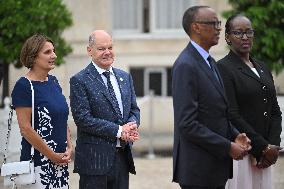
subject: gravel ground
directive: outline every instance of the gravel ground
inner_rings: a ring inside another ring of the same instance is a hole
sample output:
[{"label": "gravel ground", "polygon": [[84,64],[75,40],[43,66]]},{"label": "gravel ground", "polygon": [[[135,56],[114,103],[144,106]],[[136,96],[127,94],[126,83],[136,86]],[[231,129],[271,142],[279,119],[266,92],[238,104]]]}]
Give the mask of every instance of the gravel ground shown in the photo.
[{"label": "gravel ground", "polygon": [[[135,158],[135,163],[136,167],[137,175],[130,175],[130,189],[161,189],[159,188],[166,189],[179,189],[178,184],[171,182],[172,176],[172,158],[168,157],[158,157],[154,159],[140,158]],[[274,171],[274,177],[275,189],[284,189],[284,156],[281,156],[275,166]],[[71,183],[71,189],[78,189],[78,174],[71,174],[70,181],[71,179],[70,185]]]},{"label": "gravel ground", "polygon": [[[141,158],[135,158],[136,169],[137,171],[137,175],[130,175],[130,189],[161,189],[159,188],[166,189],[179,189],[179,186],[175,183],[171,183],[172,167],[172,158],[168,157],[157,157],[153,159]],[[275,166],[274,171],[274,177],[275,189],[284,189],[284,156],[282,155]],[[72,173],[73,167],[73,161],[70,166],[70,189],[77,189],[78,187],[79,175]],[[4,178],[0,177],[0,189],[3,189],[3,179]],[[17,188],[20,189],[20,187]]]}]

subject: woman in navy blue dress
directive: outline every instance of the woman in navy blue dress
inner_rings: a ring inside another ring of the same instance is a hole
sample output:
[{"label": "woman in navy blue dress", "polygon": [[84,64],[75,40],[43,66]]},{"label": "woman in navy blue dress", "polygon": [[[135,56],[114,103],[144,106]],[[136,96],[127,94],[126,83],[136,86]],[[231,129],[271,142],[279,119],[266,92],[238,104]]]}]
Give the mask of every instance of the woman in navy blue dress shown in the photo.
[{"label": "woman in navy blue dress", "polygon": [[[60,188],[61,189],[69,188],[69,179],[68,164],[71,160],[72,148],[69,129],[67,125],[68,114],[69,112],[66,100],[62,93],[62,90],[55,76],[49,75],[49,71],[55,68],[55,62],[56,56],[53,42],[45,36],[36,34],[29,38],[23,46],[20,57],[21,63],[29,69],[28,73],[17,81],[12,93],[12,103],[16,111],[18,121],[21,133],[23,137],[22,142],[21,157],[21,161],[30,159],[31,145],[35,148],[34,156],[36,179],[36,183],[28,186],[27,188],[46,189]],[[29,79],[33,85],[35,98],[34,101],[34,130],[31,123],[32,113],[32,94]]]}]

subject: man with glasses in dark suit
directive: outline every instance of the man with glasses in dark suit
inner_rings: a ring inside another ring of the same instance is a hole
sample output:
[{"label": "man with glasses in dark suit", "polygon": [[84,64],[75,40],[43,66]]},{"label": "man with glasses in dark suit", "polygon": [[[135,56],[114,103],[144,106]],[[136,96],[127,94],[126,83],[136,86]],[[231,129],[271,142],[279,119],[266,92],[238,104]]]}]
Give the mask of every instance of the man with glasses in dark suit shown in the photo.
[{"label": "man with glasses in dark suit", "polygon": [[232,169],[232,158],[237,160],[243,158],[247,153],[250,148],[250,141],[245,134],[240,134],[231,124],[228,117],[228,105],[221,77],[215,65],[214,59],[208,54],[211,47],[218,44],[219,36],[221,29],[221,24],[214,10],[207,6],[195,6],[186,10],[183,17],[183,26],[185,31],[189,36],[191,40],[188,45],[181,53],[175,62],[173,68],[173,95],[174,117],[174,137],[173,160],[173,181],[179,183],[182,189],[224,189],[227,179],[231,177]]}]

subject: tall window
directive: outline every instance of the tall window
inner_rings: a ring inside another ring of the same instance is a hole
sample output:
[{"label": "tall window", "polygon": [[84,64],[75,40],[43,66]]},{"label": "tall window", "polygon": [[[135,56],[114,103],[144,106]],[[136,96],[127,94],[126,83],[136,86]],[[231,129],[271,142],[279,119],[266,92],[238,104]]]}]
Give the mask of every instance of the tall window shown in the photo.
[{"label": "tall window", "polygon": [[193,2],[192,0],[152,0],[151,13],[152,13],[151,20],[152,25],[151,29],[153,33],[154,32],[162,30],[169,30],[171,31],[180,30],[182,26],[181,24],[184,11],[189,7],[192,6]]},{"label": "tall window", "polygon": [[138,33],[142,32],[142,8],[143,2],[140,0],[112,0],[113,18],[113,30],[117,32]]},{"label": "tall window", "polygon": [[162,33],[171,32],[177,32],[182,30],[182,26],[181,24],[184,11],[189,7],[195,4],[196,0],[112,0],[113,16],[113,31],[116,33],[126,34],[133,33],[151,33],[164,32]]},{"label": "tall window", "polygon": [[147,68],[149,67],[133,67],[129,69],[132,76],[134,84],[134,86],[137,97],[141,97],[147,95],[151,90],[154,92],[155,96],[171,96],[172,94],[171,82],[172,83],[171,67]]}]

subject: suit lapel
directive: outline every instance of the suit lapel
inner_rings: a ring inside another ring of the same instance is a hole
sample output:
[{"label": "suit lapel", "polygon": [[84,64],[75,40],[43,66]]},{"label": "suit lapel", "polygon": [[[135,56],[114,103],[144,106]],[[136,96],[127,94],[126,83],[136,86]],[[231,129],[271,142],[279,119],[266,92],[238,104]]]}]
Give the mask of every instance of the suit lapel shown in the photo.
[{"label": "suit lapel", "polygon": [[250,70],[250,68],[246,65],[244,64],[246,63],[240,63],[243,65],[239,65],[239,67],[242,73],[248,76],[249,77],[250,77],[258,81],[259,82],[260,82],[260,78],[254,73],[252,72],[254,71]]},{"label": "suit lapel", "polygon": [[228,56],[230,60],[242,73],[248,77],[249,77],[257,81],[258,82],[263,83],[261,78],[263,77],[263,72],[259,64],[257,64],[253,59],[252,61],[254,65],[260,76],[261,77],[259,77],[251,70],[249,66],[246,65],[234,52],[230,51],[228,55]]},{"label": "suit lapel", "polygon": [[223,87],[222,80],[218,71],[215,66],[215,69],[221,83],[220,84],[218,80],[217,82],[217,77],[216,79],[212,70],[211,71],[209,67],[206,63],[205,60],[203,60],[203,57],[202,60],[199,60],[204,62],[200,62],[200,64],[198,64],[203,70],[209,79],[213,84],[219,93],[225,98],[224,90]]},{"label": "suit lapel", "polygon": [[95,81],[94,84],[97,84],[98,82],[99,87],[97,88],[106,88],[106,87],[100,75],[93,64],[91,63],[87,66],[86,71],[87,76],[91,81]]},{"label": "suit lapel", "polygon": [[264,81],[268,81],[271,79],[266,77],[268,75],[264,74],[264,73],[263,69],[261,67],[256,61],[252,59],[253,62],[255,67],[259,74],[260,78],[258,78],[260,82],[264,84]]},{"label": "suit lapel", "polygon": [[189,47],[193,54],[197,60],[198,61],[197,65],[203,70],[209,79],[215,87],[220,94],[224,97],[225,101],[227,101],[226,98],[224,91],[222,80],[218,71],[215,65],[215,61],[213,65],[215,69],[221,83],[221,86],[220,84],[215,77],[214,73],[213,72],[209,66],[208,66],[206,62],[196,49],[195,49],[191,43]]},{"label": "suit lapel", "polygon": [[113,71],[115,75],[117,82],[118,83],[121,95],[121,97],[123,108],[123,118],[126,114],[126,109],[125,107],[126,103],[126,99],[128,95],[129,89],[126,84],[127,80],[127,77],[126,79],[125,74],[122,74],[122,72],[115,68],[113,68]]},{"label": "suit lapel", "polygon": [[217,75],[219,81],[218,82],[219,85],[221,85],[222,89],[223,92],[224,86],[222,79],[222,78],[216,65],[216,62],[213,58],[214,62],[213,61],[212,65],[214,68]]},{"label": "suit lapel", "polygon": [[[115,110],[115,105],[112,99],[111,98],[110,94],[109,94],[107,86],[105,85],[101,77],[101,76],[97,70],[96,69],[95,67],[92,63],[88,65],[87,70],[87,74],[91,81],[95,81],[94,84],[99,86],[94,86],[95,90],[100,90],[102,93],[111,104],[114,110]],[[118,112],[117,113],[119,116]]]}]

